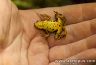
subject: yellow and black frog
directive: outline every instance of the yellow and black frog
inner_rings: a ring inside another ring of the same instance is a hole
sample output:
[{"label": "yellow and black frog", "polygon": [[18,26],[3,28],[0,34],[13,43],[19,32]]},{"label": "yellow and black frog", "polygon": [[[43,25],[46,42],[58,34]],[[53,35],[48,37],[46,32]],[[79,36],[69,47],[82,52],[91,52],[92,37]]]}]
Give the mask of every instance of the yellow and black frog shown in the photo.
[{"label": "yellow and black frog", "polygon": [[[61,39],[61,38],[66,36],[67,32],[66,34],[65,23],[66,19],[65,18],[63,15],[55,11],[54,10],[55,16],[55,20],[52,20],[51,17],[46,14],[40,14],[42,18],[40,18],[42,19],[34,23],[35,27],[42,30],[45,30],[46,34],[47,32],[47,37],[48,37],[50,33],[54,33],[55,31],[55,39]],[[60,34],[63,32],[64,30],[64,34]]]}]

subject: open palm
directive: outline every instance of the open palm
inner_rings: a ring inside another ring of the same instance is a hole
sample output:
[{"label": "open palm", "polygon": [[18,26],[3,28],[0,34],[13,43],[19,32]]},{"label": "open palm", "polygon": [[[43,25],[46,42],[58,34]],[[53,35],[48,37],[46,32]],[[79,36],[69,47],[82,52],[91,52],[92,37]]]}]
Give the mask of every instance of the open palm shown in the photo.
[{"label": "open palm", "polygon": [[[50,8],[29,10],[18,10],[16,6],[13,4],[12,4],[10,0],[2,0],[4,1],[0,2],[0,6],[3,6],[1,7],[0,8],[0,65],[56,65],[60,65],[60,63],[56,63],[54,64],[54,61],[57,60],[64,59],[62,60],[75,59],[96,59],[96,41],[95,39],[96,37],[95,32],[96,34],[95,28],[96,30],[96,5],[95,3],[79,5],[74,5],[70,6]],[[55,40],[53,35],[52,35],[47,39],[41,36],[40,32],[42,32],[34,27],[34,22],[35,22],[40,19],[37,13],[43,14],[47,14],[54,18],[54,10],[59,12],[65,15],[66,19],[67,19],[66,23],[67,23],[66,27],[67,31],[67,35],[66,38],[58,40]]]}]

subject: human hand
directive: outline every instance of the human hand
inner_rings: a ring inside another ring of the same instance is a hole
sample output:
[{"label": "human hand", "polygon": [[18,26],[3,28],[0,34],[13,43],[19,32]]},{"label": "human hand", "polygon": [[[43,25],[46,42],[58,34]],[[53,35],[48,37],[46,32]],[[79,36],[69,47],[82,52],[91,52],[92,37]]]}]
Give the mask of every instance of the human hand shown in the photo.
[{"label": "human hand", "polygon": [[[95,31],[96,27],[95,25],[96,17],[95,12],[96,14],[96,4],[94,3],[90,4],[76,5],[62,7],[56,8],[50,8],[29,10],[23,11],[25,10],[18,10],[12,3],[12,8],[11,6],[11,2],[8,0],[9,1],[4,0],[0,5],[3,6],[5,6],[0,9],[1,16],[0,19],[0,46],[1,44],[0,51],[1,49],[0,56],[0,65],[58,65],[56,64],[60,65],[59,63],[53,64],[53,62],[57,59],[63,59],[65,60],[69,58],[69,57],[77,59],[95,59],[96,57],[95,44],[96,46],[95,39],[96,38]],[[47,40],[43,37],[40,34],[41,31],[37,30],[34,26],[34,22],[38,20],[39,20],[39,15],[38,17],[37,13],[43,14],[47,14],[53,17],[54,17],[54,10],[59,12],[65,15],[67,21],[66,21],[68,25],[66,26],[67,32],[67,37],[64,39],[56,40],[55,41],[54,36],[51,35]],[[89,53],[92,52],[92,54]],[[5,11],[7,12],[4,12]]]}]

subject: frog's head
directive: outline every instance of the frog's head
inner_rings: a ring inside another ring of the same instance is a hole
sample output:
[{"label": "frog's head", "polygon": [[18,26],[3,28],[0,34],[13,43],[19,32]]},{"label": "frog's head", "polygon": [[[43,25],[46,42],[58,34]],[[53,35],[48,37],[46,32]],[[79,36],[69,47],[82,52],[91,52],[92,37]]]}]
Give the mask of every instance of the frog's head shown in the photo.
[{"label": "frog's head", "polygon": [[39,21],[38,21],[34,23],[35,27],[41,29],[43,28],[43,24],[41,20],[41,22]]}]

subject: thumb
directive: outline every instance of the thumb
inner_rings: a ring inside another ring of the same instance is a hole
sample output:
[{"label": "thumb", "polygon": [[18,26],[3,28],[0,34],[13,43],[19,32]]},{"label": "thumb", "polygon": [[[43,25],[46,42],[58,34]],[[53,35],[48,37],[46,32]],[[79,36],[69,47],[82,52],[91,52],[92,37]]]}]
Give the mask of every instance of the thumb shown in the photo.
[{"label": "thumb", "polygon": [[0,47],[2,47],[2,45],[6,39],[8,37],[5,37],[9,34],[7,34],[9,30],[9,25],[11,17],[11,1],[9,0],[0,0],[0,7],[1,5],[0,10]]},{"label": "thumb", "polygon": [[[0,8],[0,52],[2,48],[6,48],[6,46],[8,46],[16,36],[20,29],[19,30],[20,26],[19,23],[21,23],[17,20],[19,20],[18,16],[19,18],[18,14],[17,16],[18,10],[11,1],[12,0],[0,0],[0,6],[3,6],[1,7]],[[16,33],[16,34],[15,35],[15,33]]]}]

